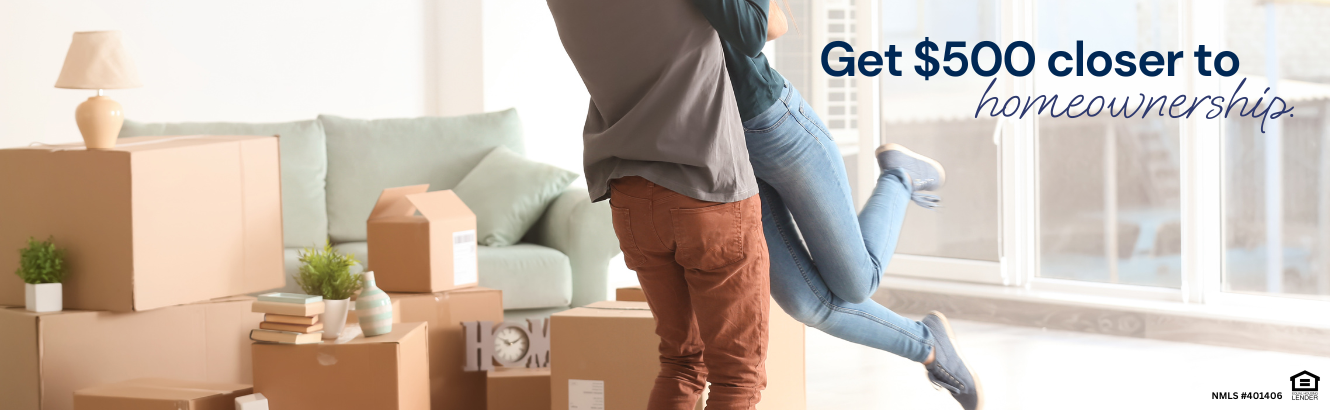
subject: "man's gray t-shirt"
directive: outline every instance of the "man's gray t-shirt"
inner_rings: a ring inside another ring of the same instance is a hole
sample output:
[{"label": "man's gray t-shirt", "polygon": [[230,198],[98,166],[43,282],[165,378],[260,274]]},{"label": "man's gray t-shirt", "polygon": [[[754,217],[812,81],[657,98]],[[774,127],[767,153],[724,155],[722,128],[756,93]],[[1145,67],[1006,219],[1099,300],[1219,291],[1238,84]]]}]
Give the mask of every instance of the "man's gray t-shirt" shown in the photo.
[{"label": "man's gray t-shirt", "polygon": [[726,71],[723,51],[716,31],[689,0],[547,0],[564,46],[592,97],[584,129],[584,169],[592,201],[607,199],[609,180],[626,176],[640,176],[670,190],[702,201],[733,202],[748,198],[758,191],[747,152],[741,120]]}]

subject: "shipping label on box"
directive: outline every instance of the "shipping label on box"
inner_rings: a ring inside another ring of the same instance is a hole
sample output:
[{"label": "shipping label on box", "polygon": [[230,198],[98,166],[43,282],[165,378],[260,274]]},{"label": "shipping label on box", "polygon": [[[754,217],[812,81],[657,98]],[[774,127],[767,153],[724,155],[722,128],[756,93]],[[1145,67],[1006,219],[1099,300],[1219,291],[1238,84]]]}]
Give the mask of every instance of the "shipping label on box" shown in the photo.
[{"label": "shipping label on box", "polygon": [[476,229],[453,232],[453,286],[463,286],[478,282],[478,255]]},{"label": "shipping label on box", "polygon": [[[18,252],[30,237],[54,237],[56,245],[65,250],[69,272],[64,284],[63,301],[66,309],[103,310],[122,312],[146,310],[268,290],[285,285],[278,140],[272,136],[188,136],[121,138],[119,147],[103,150],[32,148],[0,149],[0,250],[0,267],[18,266]],[[23,282],[15,275],[0,275],[0,305],[24,305]]]},{"label": "shipping label on box", "polygon": [[428,185],[412,186],[384,189],[367,221],[368,246],[370,269],[375,272],[377,286],[388,292],[436,292],[477,285],[478,279],[478,259],[476,243],[476,219],[474,213],[450,190],[427,192]]},{"label": "shipping label on box", "polygon": [[171,378],[223,383],[251,383],[250,343],[246,333],[262,320],[263,314],[250,312],[252,297],[232,297],[212,301],[132,313],[69,311],[36,314],[19,308],[0,308],[0,375],[0,408],[20,410],[67,410],[73,408],[74,392],[80,389],[137,378]]},{"label": "shipping label on box", "polygon": [[572,379],[568,381],[568,410],[605,410],[605,384],[603,380],[582,380]]}]

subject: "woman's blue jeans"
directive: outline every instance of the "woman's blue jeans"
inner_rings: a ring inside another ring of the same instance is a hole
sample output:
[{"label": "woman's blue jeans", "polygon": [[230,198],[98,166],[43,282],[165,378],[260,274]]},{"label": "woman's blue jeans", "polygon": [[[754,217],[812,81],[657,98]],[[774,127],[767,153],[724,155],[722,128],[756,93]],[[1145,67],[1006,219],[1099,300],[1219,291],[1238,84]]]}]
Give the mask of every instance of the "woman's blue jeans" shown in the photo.
[{"label": "woman's blue jeans", "polygon": [[764,232],[771,255],[771,294],[782,309],[801,322],[842,339],[887,351],[921,363],[931,353],[931,334],[920,322],[905,318],[870,299],[880,284],[880,277],[894,252],[912,191],[902,172],[884,171],[862,212],[856,215],[843,159],[823,122],[787,81],[780,99],[763,113],[743,123],[748,151],[760,189]]}]

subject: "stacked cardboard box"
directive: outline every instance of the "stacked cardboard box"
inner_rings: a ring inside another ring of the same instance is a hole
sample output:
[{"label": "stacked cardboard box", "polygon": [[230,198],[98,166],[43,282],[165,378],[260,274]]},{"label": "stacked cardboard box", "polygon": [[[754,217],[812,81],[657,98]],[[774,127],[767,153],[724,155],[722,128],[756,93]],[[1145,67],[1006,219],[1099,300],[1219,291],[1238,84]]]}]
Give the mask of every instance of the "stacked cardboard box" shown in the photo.
[{"label": "stacked cardboard box", "polygon": [[462,322],[486,321],[499,322],[503,320],[502,292],[498,290],[479,287],[460,289],[434,293],[389,293],[390,297],[399,302],[403,322],[427,322],[429,326],[429,384],[432,398],[431,402],[433,410],[469,410],[486,408],[486,374],[482,372],[464,372],[466,342]]},{"label": "stacked cardboard box", "polygon": [[550,403],[550,368],[497,368],[487,372],[487,410],[519,410],[546,409]]},{"label": "stacked cardboard box", "polygon": [[293,344],[318,343],[322,337],[324,324],[319,322],[325,306],[321,296],[287,293],[270,293],[259,296],[252,308],[253,312],[264,313],[264,321],[260,323],[258,329],[251,330],[250,339],[254,341]]},{"label": "stacked cardboard box", "polygon": [[387,334],[372,337],[358,336],[344,343],[333,341],[314,344],[295,345],[258,343],[252,345],[254,365],[254,391],[265,396],[273,408],[287,410],[318,409],[397,410],[429,410],[430,402],[428,323],[400,323]]},{"label": "stacked cardboard box", "polygon": [[[268,290],[284,286],[281,205],[276,137],[146,137],[121,139],[117,148],[106,150],[83,150],[76,147],[0,149],[0,211],[0,251],[0,267],[18,266],[17,252],[29,237],[54,237],[57,245],[67,251],[68,274],[64,286],[64,308],[123,312],[140,311]],[[23,283],[14,275],[0,275],[0,305],[23,306]]]},{"label": "stacked cardboard box", "polygon": [[[644,405],[659,369],[658,352],[659,338],[654,334],[655,322],[640,289],[618,289],[615,297],[632,301],[599,302],[553,315],[551,346],[551,409],[563,409],[576,402],[590,400],[604,403],[604,408],[639,408]],[[802,410],[806,407],[804,344],[804,325],[781,311],[773,300],[769,320],[769,342],[766,366],[767,386],[758,410]]]},{"label": "stacked cardboard box", "polygon": [[187,410],[220,410],[233,408],[236,398],[250,394],[253,390],[249,384],[221,383],[213,383],[155,378],[145,378],[81,389],[74,393],[74,410],[131,410],[154,409]]},{"label": "stacked cardboard box", "polygon": [[377,286],[387,292],[393,301],[395,319],[404,322],[427,322],[429,335],[429,386],[432,409],[484,409],[486,405],[485,373],[463,371],[465,352],[462,321],[503,321],[502,297],[500,291],[478,287],[478,260],[476,238],[476,219],[474,213],[450,190],[428,192],[428,184],[384,189],[367,221],[369,268],[375,272]]},{"label": "stacked cardboard box", "polygon": [[73,408],[73,393],[80,389],[137,378],[166,378],[224,383],[252,383],[250,343],[246,334],[262,316],[249,310],[254,299],[249,297],[233,297],[211,301],[134,313],[124,313],[71,310],[41,314],[29,312],[20,307],[0,308],[0,375],[0,408],[22,410],[52,409],[65,410]]},{"label": "stacked cardboard box", "polygon": [[[258,318],[248,310],[253,298],[235,299],[230,297],[276,288],[284,285],[281,207],[277,139],[271,136],[128,137],[112,150],[84,150],[80,145],[0,150],[0,223],[0,249],[20,249],[28,237],[54,237],[56,245],[65,250],[69,271],[63,285],[64,312],[37,314],[13,308],[0,309],[0,367],[0,393],[6,409],[71,409],[74,390],[143,377],[159,377],[216,382],[247,383],[252,379],[245,332]],[[0,305],[23,306],[23,283],[15,275],[0,275]],[[17,266],[17,252],[0,251],[0,266]]]},{"label": "stacked cardboard box", "polygon": [[367,222],[368,247],[370,270],[375,271],[377,287],[388,292],[406,292],[429,293],[474,286],[478,283],[478,260],[476,238],[476,219],[474,213],[450,190],[427,192],[428,184],[384,189]]}]

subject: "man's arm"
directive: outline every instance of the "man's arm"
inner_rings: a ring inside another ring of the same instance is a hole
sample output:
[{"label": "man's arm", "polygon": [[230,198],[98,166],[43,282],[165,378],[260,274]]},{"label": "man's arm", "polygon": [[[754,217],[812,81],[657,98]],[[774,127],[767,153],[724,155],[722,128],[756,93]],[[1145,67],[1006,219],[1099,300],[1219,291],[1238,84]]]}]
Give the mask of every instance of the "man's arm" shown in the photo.
[{"label": "man's arm", "polygon": [[742,53],[750,57],[755,57],[760,54],[768,38],[768,2],[761,0],[692,0],[719,34],[721,39],[736,47]]},{"label": "man's arm", "polygon": [[767,36],[767,41],[771,41],[777,39],[787,32],[788,28],[786,16],[785,15],[775,0],[771,0],[769,7],[769,16]]}]

